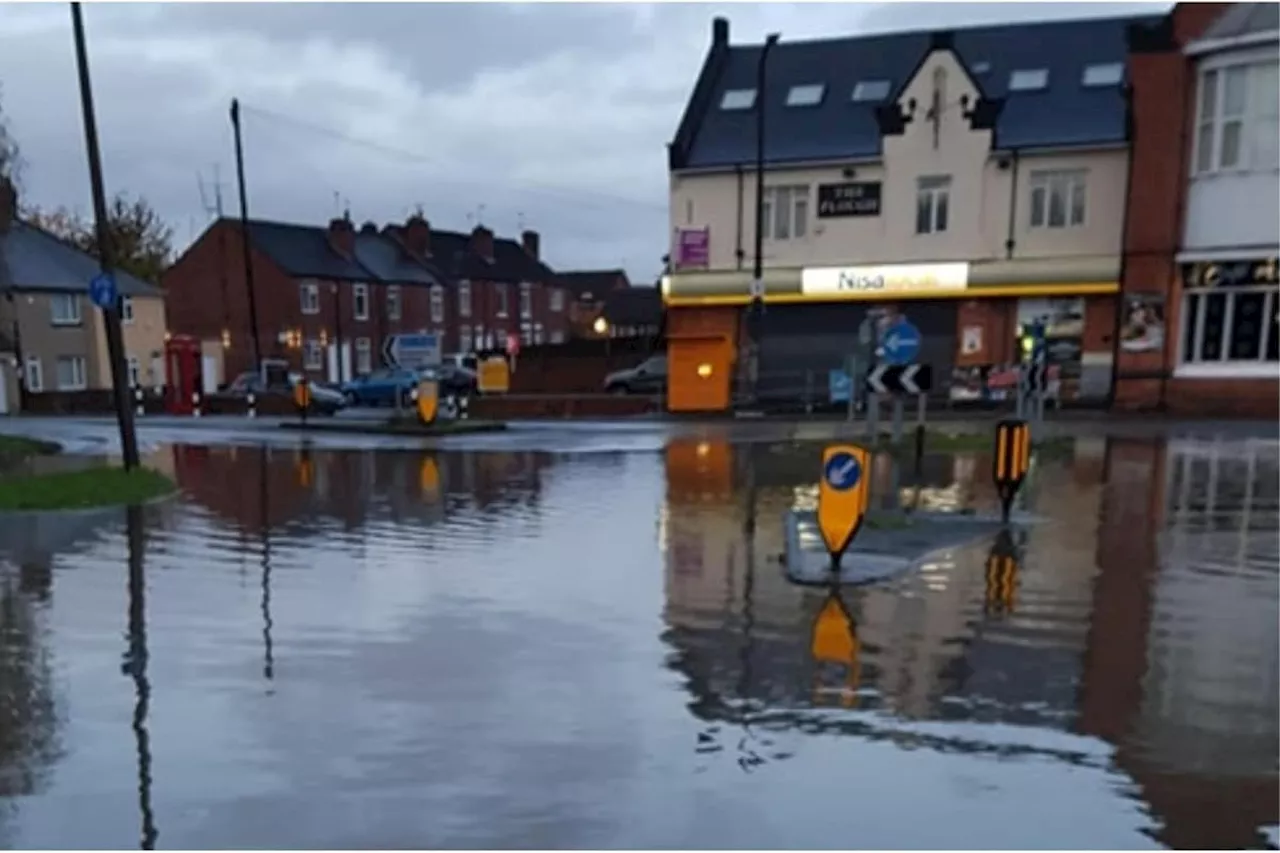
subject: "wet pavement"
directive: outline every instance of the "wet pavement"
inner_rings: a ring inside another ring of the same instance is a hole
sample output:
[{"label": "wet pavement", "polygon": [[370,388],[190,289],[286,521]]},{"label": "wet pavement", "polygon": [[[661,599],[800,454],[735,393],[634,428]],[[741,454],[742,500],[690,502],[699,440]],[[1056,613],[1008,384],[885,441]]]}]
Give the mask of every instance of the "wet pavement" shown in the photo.
[{"label": "wet pavement", "polygon": [[[272,434],[270,445],[186,429],[143,433],[150,463],[176,477],[182,496],[144,508],[0,519],[0,845],[15,847],[849,847],[1022,848],[1274,847],[1279,812],[1280,447],[1262,438],[1083,438],[1069,459],[1036,461],[1024,502],[1042,521],[1017,528],[1015,560],[993,560],[994,536],[938,549],[909,570],[840,591],[791,583],[782,562],[788,512],[812,507],[820,445],[786,432],[638,428],[609,430],[548,429],[459,438],[430,452],[391,440],[308,443]],[[878,457],[870,473],[876,503],[944,513],[989,512],[996,504],[984,453],[930,456],[919,478]],[[79,449],[110,449],[109,438],[71,427],[60,437]]]}]

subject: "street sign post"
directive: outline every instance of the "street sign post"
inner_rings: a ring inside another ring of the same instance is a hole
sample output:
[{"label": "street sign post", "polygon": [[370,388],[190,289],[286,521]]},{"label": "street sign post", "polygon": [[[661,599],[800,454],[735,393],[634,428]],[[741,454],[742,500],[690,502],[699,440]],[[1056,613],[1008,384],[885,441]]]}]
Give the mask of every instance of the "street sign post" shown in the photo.
[{"label": "street sign post", "polygon": [[834,445],[824,449],[817,515],[821,534],[832,559],[833,568],[838,569],[840,558],[859,530],[868,505],[867,494],[870,455],[866,449],[853,445]]},{"label": "street sign post", "polygon": [[92,302],[99,308],[105,310],[114,309],[117,305],[119,294],[113,275],[103,271],[91,279],[89,286],[89,294]]},{"label": "street sign post", "polygon": [[1021,487],[1030,466],[1031,437],[1028,422],[1020,419],[1004,419],[997,424],[993,464],[993,477],[1002,508],[1002,522],[1008,523],[1013,500]]},{"label": "street sign post", "polygon": [[441,361],[440,341],[437,335],[432,333],[417,333],[415,334],[397,334],[388,336],[384,342],[382,352],[385,363],[390,367],[417,368],[439,365]]},{"label": "street sign post", "polygon": [[435,380],[423,379],[418,383],[416,397],[416,408],[419,419],[424,425],[430,425],[434,423],[439,412],[439,385]]},{"label": "street sign post", "polygon": [[920,352],[922,339],[918,328],[904,317],[900,317],[885,329],[880,342],[884,362],[893,365],[906,365],[916,361]]}]

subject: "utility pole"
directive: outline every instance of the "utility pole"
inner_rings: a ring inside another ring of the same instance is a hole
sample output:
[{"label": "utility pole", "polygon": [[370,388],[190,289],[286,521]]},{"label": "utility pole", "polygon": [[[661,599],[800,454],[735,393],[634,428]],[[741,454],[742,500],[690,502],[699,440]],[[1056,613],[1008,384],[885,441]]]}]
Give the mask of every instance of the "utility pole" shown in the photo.
[{"label": "utility pole", "polygon": [[233,128],[240,210],[242,251],[245,274],[253,363],[254,370],[261,372],[261,350],[259,333],[248,221],[247,198],[244,171],[240,114],[238,99],[233,98],[230,113]]},{"label": "utility pole", "polygon": [[[113,252],[106,203],[81,8],[79,2],[71,2],[71,11],[92,196],[95,216],[95,228],[101,274],[113,278]],[[136,468],[140,465],[132,403],[129,399],[121,323],[122,298],[117,291],[114,304],[102,310],[112,377],[113,390],[121,439],[123,465],[126,471]]]},{"label": "utility pole", "polygon": [[754,255],[752,289],[748,320],[748,374],[751,400],[753,404],[758,398],[760,345],[763,334],[763,246],[764,224],[765,116],[767,97],[767,62],[770,51],[780,38],[778,33],[768,35],[759,57],[756,99],[756,181]]}]

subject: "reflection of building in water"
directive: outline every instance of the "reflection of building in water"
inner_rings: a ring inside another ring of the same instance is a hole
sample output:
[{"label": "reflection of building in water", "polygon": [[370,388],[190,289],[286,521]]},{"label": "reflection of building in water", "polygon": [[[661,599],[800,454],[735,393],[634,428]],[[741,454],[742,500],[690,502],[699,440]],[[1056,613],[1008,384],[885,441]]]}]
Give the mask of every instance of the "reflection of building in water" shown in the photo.
[{"label": "reflection of building in water", "polygon": [[1276,629],[1280,613],[1277,597],[1280,455],[1273,444],[1170,442],[1167,448],[1153,442],[1112,441],[1108,449],[1109,484],[1100,537],[1094,617],[1081,694],[1081,728],[1118,744],[1117,762],[1134,777],[1162,826],[1156,838],[1169,846],[1196,848],[1250,847],[1264,843],[1259,829],[1280,819],[1276,756],[1280,745],[1277,669],[1280,665]]}]

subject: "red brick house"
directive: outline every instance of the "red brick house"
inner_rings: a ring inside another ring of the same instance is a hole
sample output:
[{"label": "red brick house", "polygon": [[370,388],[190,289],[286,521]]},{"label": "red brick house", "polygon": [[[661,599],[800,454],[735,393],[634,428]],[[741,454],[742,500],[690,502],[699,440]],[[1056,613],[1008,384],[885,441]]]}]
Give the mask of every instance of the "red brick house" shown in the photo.
[{"label": "red brick house", "polygon": [[601,333],[596,330],[595,323],[602,314],[609,294],[619,290],[629,289],[631,285],[626,272],[621,269],[563,271],[556,276],[557,284],[566,290],[571,301],[570,314],[570,333],[572,337],[587,338],[601,337]]},{"label": "red brick house", "polygon": [[[538,259],[539,234],[527,230],[519,242],[498,238],[481,225],[468,234],[433,230],[422,216],[412,216],[402,225],[355,227],[348,218],[334,220],[324,227],[254,220],[249,222],[250,260],[262,358],[281,358],[315,378],[341,382],[381,366],[384,340],[397,333],[429,331],[441,334],[445,351],[503,348],[509,333],[519,335],[527,344],[565,341],[569,318],[567,293],[554,281],[554,272]],[[252,366],[251,326],[240,222],[224,217],[214,222],[162,277],[170,332],[200,339],[208,384],[225,382]]]}]

